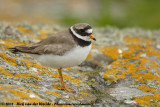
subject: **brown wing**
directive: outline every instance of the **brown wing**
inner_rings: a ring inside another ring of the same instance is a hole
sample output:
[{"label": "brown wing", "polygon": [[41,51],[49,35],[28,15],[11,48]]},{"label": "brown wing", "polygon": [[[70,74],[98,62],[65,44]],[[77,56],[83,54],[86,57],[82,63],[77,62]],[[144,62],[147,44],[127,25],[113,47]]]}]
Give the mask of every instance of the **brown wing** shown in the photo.
[{"label": "brown wing", "polygon": [[29,45],[17,46],[9,49],[14,53],[19,52],[21,52],[33,54],[50,54],[61,55],[66,52],[70,50],[70,49],[74,47],[74,41],[71,35],[68,30],[67,30],[56,34],[56,35],[49,37],[37,43],[34,43]]}]

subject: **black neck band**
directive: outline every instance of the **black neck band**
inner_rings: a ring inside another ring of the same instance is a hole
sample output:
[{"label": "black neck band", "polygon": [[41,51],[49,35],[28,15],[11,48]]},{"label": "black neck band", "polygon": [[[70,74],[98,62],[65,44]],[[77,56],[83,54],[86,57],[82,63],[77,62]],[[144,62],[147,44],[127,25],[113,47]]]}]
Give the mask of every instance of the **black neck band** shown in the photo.
[{"label": "black neck band", "polygon": [[86,41],[79,38],[75,36],[71,30],[70,28],[69,30],[72,35],[74,39],[78,44],[79,45],[82,47],[89,46],[91,43],[91,41]]}]

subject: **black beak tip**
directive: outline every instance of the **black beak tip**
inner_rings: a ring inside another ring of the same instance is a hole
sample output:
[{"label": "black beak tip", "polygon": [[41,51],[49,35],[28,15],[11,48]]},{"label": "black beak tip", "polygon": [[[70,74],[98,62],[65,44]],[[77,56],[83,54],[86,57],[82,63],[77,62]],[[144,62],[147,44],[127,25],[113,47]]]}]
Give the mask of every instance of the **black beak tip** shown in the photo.
[{"label": "black beak tip", "polygon": [[95,40],[97,39],[93,38],[94,41],[97,41]]}]

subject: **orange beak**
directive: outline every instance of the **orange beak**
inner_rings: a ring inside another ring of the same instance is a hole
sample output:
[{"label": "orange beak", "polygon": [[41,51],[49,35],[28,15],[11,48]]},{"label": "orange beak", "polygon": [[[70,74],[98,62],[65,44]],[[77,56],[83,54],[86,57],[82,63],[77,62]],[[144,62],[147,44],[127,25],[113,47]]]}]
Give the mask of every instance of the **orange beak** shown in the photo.
[{"label": "orange beak", "polygon": [[89,36],[89,37],[94,40],[96,41],[96,40],[92,34]]}]

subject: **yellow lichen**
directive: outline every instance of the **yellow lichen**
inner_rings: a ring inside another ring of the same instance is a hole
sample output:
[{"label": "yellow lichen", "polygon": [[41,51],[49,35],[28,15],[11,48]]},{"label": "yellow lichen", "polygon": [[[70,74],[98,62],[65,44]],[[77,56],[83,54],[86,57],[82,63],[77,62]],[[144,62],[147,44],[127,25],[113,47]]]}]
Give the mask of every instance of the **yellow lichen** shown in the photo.
[{"label": "yellow lichen", "polygon": [[159,104],[160,100],[160,96],[156,95],[147,95],[143,96],[140,96],[135,98],[135,100],[139,105],[150,106],[160,107],[160,102]]},{"label": "yellow lichen", "polygon": [[15,95],[16,96],[21,98],[21,99],[25,98],[29,98],[29,95],[26,93],[19,91],[15,89],[10,88],[12,89],[7,88],[9,89],[1,87],[0,88],[1,92],[3,89],[3,91],[7,91]]},{"label": "yellow lichen", "polygon": [[87,60],[91,59],[93,56],[90,52],[86,59]]},{"label": "yellow lichen", "polygon": [[39,75],[42,74],[47,74],[52,76],[50,77],[54,77],[53,71],[54,73],[55,71],[56,70],[51,71],[46,68],[47,67],[42,66],[42,69],[38,69],[37,75],[38,73]]},{"label": "yellow lichen", "polygon": [[[65,80],[69,80],[71,82],[76,84],[77,85],[81,84],[80,83],[80,80],[72,77],[68,75],[64,74],[63,75],[63,79]],[[57,74],[59,73],[55,74],[51,77],[55,78],[59,78],[59,74]]]},{"label": "yellow lichen", "polygon": [[[144,91],[142,92],[154,93],[154,95],[149,95],[136,97],[135,100],[139,105],[150,106],[154,105],[159,106],[160,106],[158,102],[159,102],[160,96],[160,90],[156,90],[155,88],[151,87],[150,87],[146,85],[148,81],[154,81],[158,84],[156,85],[160,85],[160,74],[157,68],[160,68],[160,67],[155,61],[148,58],[150,56],[155,56],[160,59],[160,51],[156,49],[155,49],[150,45],[148,44],[155,44],[155,40],[151,39],[139,38],[126,37],[125,40],[125,42],[130,43],[136,43],[131,45],[125,46],[114,46],[102,48],[99,50],[101,51],[105,54],[111,57],[116,60],[108,67],[107,65],[105,68],[107,71],[103,76],[103,78],[107,81],[117,81],[117,80],[126,78],[127,73],[128,74],[131,74],[130,78],[134,78],[135,80],[135,86],[136,84],[137,86],[136,81],[140,81],[139,82],[144,85],[140,85],[137,87],[138,89]],[[155,69],[156,74],[151,71],[147,67]],[[130,60],[134,60],[132,59],[136,60],[131,63],[130,64]],[[118,52],[119,48],[121,52]]]},{"label": "yellow lichen", "polygon": [[126,48],[128,50],[123,50],[122,53],[123,58],[128,59],[130,59],[136,56],[133,54],[138,50],[143,50],[143,47],[140,45],[129,45],[122,48],[125,49]]},{"label": "yellow lichen", "polygon": [[43,39],[47,38],[49,36],[45,35],[39,35],[41,36],[36,36],[35,39],[37,41],[41,41]]},{"label": "yellow lichen", "polygon": [[48,91],[45,93],[53,95],[54,97],[55,95],[60,97],[61,95],[54,92]]},{"label": "yellow lichen", "polygon": [[24,34],[24,35],[29,33],[33,33],[33,31],[31,29],[22,27],[20,26],[19,26],[16,28]]},{"label": "yellow lichen", "polygon": [[64,69],[70,70],[72,68],[66,68]]},{"label": "yellow lichen", "polygon": [[16,74],[15,77],[24,77],[22,78],[34,77],[34,78],[39,80],[43,80],[43,79],[33,74],[27,73],[23,74]]},{"label": "yellow lichen", "polygon": [[37,32],[41,35],[40,36],[36,36],[35,38],[38,42],[39,41],[48,37],[48,33],[49,34],[54,32],[52,30],[42,29],[41,29]]},{"label": "yellow lichen", "polygon": [[113,58],[114,59],[118,59],[120,57],[120,53],[118,51],[118,47],[114,46],[109,46],[111,47],[102,48],[98,50],[109,56]]},{"label": "yellow lichen", "polygon": [[29,43],[27,42],[23,42],[19,40],[13,40],[9,38],[6,38],[6,39],[0,42],[0,46],[1,45],[5,48],[3,49],[7,49],[15,46],[21,45],[25,45]]},{"label": "yellow lichen", "polygon": [[149,87],[145,85],[146,86],[139,86],[137,87],[138,89],[143,91],[144,92],[160,92],[160,90],[157,90],[154,88]]},{"label": "yellow lichen", "polygon": [[84,89],[83,91],[79,91],[82,95],[83,96],[87,96],[87,93],[84,92]]},{"label": "yellow lichen", "polygon": [[0,68],[0,73],[5,75],[8,76],[12,77],[13,75],[13,74],[3,68]]},{"label": "yellow lichen", "polygon": [[[25,59],[20,59],[21,61],[26,63],[26,67],[28,68],[33,67],[40,69],[42,69],[42,66],[33,62],[30,61]],[[23,63],[20,64],[23,65]]]},{"label": "yellow lichen", "polygon": [[9,64],[13,65],[17,65],[17,64],[14,57],[8,56],[7,54],[0,52],[0,56],[3,60]]},{"label": "yellow lichen", "polygon": [[[131,74],[130,78],[134,78],[139,81],[141,81],[141,83],[146,83],[148,79],[149,80],[154,80],[159,81],[160,77],[155,75],[151,72],[149,71],[146,73],[137,73],[137,71],[146,70],[145,65],[148,61],[149,62],[154,65],[151,66],[158,67],[158,65],[151,60],[146,59],[142,58],[143,59],[139,59],[139,62],[141,62],[138,67],[136,64],[132,63],[130,63],[126,62],[130,60],[127,59],[114,61],[112,64],[111,69],[110,68],[108,71],[106,67],[107,72],[104,75],[104,79],[106,79],[107,81],[108,75],[112,75],[116,78],[111,81],[117,81],[117,80],[125,78],[126,74],[127,74],[131,73],[132,75]],[[121,68],[119,67],[123,68],[127,69],[123,71],[119,69]]]},{"label": "yellow lichen", "polygon": [[61,90],[65,90],[62,88],[63,87],[58,84],[54,84],[51,86],[55,89]]},{"label": "yellow lichen", "polygon": [[126,36],[124,39],[125,42],[128,43],[134,43],[138,44],[149,43],[153,43],[151,44],[155,43],[155,40],[141,37],[134,37]]},{"label": "yellow lichen", "polygon": [[34,88],[39,89],[41,89],[39,87],[31,83],[27,83],[27,85],[32,85]]},{"label": "yellow lichen", "polygon": [[54,31],[45,29],[41,29],[38,31],[40,34],[41,35],[48,35],[50,33],[54,33],[52,32]]},{"label": "yellow lichen", "polygon": [[[29,103],[27,104],[31,103],[30,104],[34,103],[38,103],[39,104],[36,104],[40,106],[42,103],[46,104],[44,103],[50,103],[50,107],[51,106],[55,104],[46,100],[48,99],[41,100],[37,97],[35,96],[34,98],[30,97],[30,94],[33,94],[38,95],[36,94],[31,91],[27,89],[18,88],[13,86],[8,85],[0,84],[0,90],[2,91],[6,91],[15,95],[16,96],[14,99],[6,98],[8,97],[2,98],[7,101],[5,102],[10,102],[16,105],[18,104],[16,103],[25,103],[25,104]],[[18,97],[20,98],[15,98]]]}]

